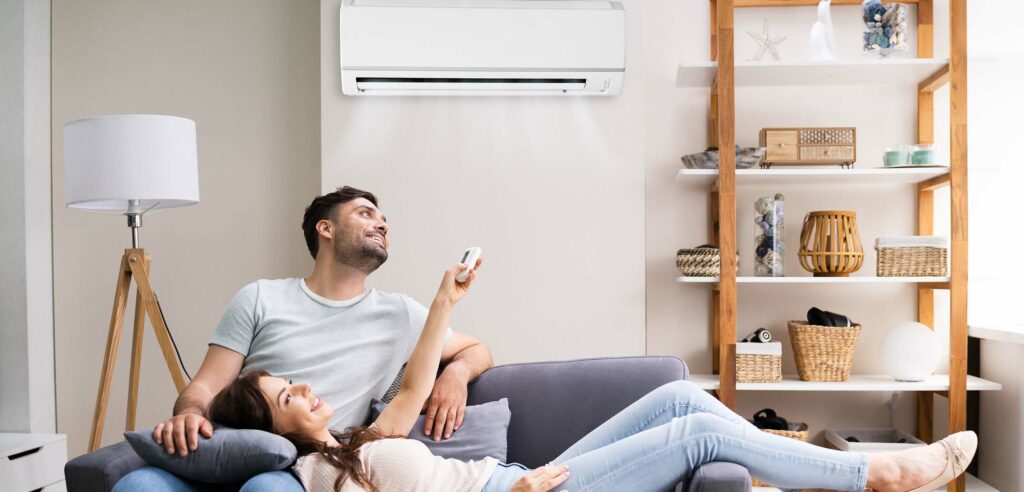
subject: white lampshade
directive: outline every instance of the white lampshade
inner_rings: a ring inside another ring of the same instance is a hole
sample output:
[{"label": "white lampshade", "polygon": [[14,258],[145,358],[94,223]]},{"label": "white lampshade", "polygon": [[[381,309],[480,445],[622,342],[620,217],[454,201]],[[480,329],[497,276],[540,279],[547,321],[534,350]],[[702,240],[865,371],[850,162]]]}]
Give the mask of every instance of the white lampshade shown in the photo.
[{"label": "white lampshade", "polygon": [[194,121],[181,117],[158,115],[109,115],[82,119],[64,124],[64,152],[67,207],[76,209],[122,213],[130,211],[141,212],[156,208],[180,207],[195,204],[199,202],[196,126]]},{"label": "white lampshade", "polygon": [[923,381],[937,369],[940,357],[938,340],[933,331],[927,326],[917,322],[909,321],[897,324],[887,331],[881,340],[880,353],[885,370],[897,380],[902,381]]}]

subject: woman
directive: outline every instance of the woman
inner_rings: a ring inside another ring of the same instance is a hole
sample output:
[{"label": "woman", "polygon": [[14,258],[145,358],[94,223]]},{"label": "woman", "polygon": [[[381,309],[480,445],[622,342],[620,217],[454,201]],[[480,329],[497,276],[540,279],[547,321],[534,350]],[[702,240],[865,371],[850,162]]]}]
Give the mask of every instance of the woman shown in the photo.
[{"label": "woman", "polygon": [[957,433],[931,445],[898,452],[869,454],[835,451],[762,432],[702,390],[685,381],[671,383],[654,390],[578,441],[549,465],[532,471],[518,464],[502,464],[491,458],[467,462],[434,457],[422,443],[407,438],[433,385],[452,308],[466,295],[476,277],[481,261],[462,284],[454,278],[468,266],[460,264],[446,271],[431,307],[422,334],[408,362],[400,391],[370,427],[353,429],[343,434],[327,429],[332,405],[317,398],[308,384],[298,384],[260,372],[247,373],[216,396],[209,407],[210,420],[238,428],[252,428],[279,433],[295,443],[300,457],[294,469],[303,485],[312,492],[335,490],[345,492],[373,491],[538,492],[555,488],[573,491],[667,491],[701,465],[717,460],[741,464],[764,481],[788,488],[817,488],[858,491],[868,488],[878,492],[931,491],[962,473],[972,459],[977,443],[974,432]]}]

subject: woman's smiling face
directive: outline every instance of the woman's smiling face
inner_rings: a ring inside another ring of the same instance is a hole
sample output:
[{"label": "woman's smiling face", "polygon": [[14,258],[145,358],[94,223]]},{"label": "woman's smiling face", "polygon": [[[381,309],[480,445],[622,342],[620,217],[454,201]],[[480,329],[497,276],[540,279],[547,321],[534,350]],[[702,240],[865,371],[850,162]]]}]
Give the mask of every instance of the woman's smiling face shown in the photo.
[{"label": "woman's smiling face", "polygon": [[334,409],[330,404],[322,400],[313,393],[308,383],[294,384],[289,380],[278,377],[265,376],[260,378],[259,385],[272,410],[274,429],[281,434],[297,433],[306,436],[315,436],[326,427]]}]

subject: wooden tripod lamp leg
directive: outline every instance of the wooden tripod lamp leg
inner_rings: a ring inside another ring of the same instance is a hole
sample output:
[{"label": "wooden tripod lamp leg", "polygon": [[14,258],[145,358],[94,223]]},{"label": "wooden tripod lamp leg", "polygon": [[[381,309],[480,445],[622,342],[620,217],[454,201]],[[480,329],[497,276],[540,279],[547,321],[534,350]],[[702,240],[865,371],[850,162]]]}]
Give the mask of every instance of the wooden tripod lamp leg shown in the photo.
[{"label": "wooden tripod lamp leg", "polygon": [[[125,430],[130,432],[135,429],[139,382],[143,339],[145,328],[145,310],[143,298],[141,292],[137,288],[136,297],[134,323],[129,384],[129,391],[126,415]],[[150,258],[147,254],[145,258],[145,272],[150,272]]]},{"label": "wooden tripod lamp leg", "polygon": [[132,273],[128,265],[128,256],[127,251],[121,259],[111,318],[95,408],[89,446],[89,452],[94,451],[99,447],[102,435],[105,414],[108,401],[120,338],[122,325],[125,312],[129,285]]},{"label": "wooden tripod lamp leg", "polygon": [[168,330],[161,314],[159,305],[150,284],[147,270],[144,266],[150,264],[150,257],[146,255],[143,249],[130,249],[127,262],[129,267],[134,275],[138,290],[147,314],[150,320],[172,379],[179,394],[184,390],[186,384],[175,354]]}]

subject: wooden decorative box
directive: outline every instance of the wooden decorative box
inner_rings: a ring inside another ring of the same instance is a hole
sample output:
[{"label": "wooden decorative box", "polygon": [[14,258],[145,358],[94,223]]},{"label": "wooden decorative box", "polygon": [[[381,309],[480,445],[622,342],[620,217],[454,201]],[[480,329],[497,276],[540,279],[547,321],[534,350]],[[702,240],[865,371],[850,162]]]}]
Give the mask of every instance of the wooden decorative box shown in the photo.
[{"label": "wooden decorative box", "polygon": [[856,160],[856,129],[852,127],[818,127],[816,128],[765,128],[760,131],[759,145],[766,148],[766,154],[760,166],[766,168],[776,165],[839,165],[850,168]]}]

